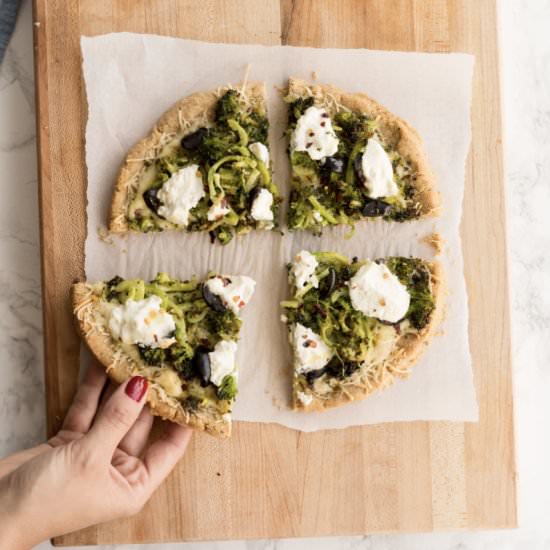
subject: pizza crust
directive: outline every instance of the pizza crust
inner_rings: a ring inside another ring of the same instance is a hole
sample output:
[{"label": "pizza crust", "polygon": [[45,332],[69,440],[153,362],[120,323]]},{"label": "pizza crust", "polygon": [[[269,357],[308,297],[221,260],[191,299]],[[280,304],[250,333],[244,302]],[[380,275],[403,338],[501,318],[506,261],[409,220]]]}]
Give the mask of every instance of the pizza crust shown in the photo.
[{"label": "pizza crust", "polygon": [[348,93],[330,85],[311,84],[303,80],[291,77],[289,81],[288,94],[290,98],[307,97],[312,96],[323,104],[331,116],[340,106],[355,112],[365,113],[379,121],[379,130],[388,143],[404,157],[412,161],[416,167],[417,174],[414,197],[419,209],[419,217],[435,216],[439,213],[441,202],[440,196],[436,189],[435,178],[423,149],[422,140],[416,130],[405,121],[396,116],[380,104],[364,93]]},{"label": "pizza crust", "polygon": [[431,274],[434,308],[428,325],[411,338],[406,338],[396,349],[387,359],[376,366],[373,377],[371,371],[368,379],[363,378],[357,383],[346,384],[345,389],[336,389],[325,397],[308,393],[312,399],[306,406],[297,398],[296,391],[293,392],[293,409],[308,412],[319,412],[355,401],[364,399],[376,391],[388,387],[397,379],[403,379],[409,376],[413,365],[417,362],[428,346],[439,327],[444,316],[444,296],[447,290],[442,269],[438,263],[428,263]]},{"label": "pizza crust", "polygon": [[[94,294],[94,286],[86,283],[75,283],[72,288],[72,303],[77,328],[81,336],[95,357],[106,369],[107,373],[111,379],[118,383],[122,383],[132,376],[139,374],[139,365],[127,354],[120,349],[102,325],[99,319],[100,314],[97,307],[99,302],[98,296]],[[181,425],[187,426],[199,431],[203,431],[220,438],[228,438],[231,433],[231,422],[228,415],[215,414],[209,410],[187,411],[182,405],[180,401],[168,395],[158,383],[148,377],[149,387],[147,399],[152,414]]]},{"label": "pizza crust", "polygon": [[[154,160],[166,144],[192,132],[203,126],[213,124],[216,104],[219,98],[228,88],[221,88],[216,90],[195,93],[180,100],[164,113],[148,136],[137,143],[129,152],[123,163],[116,181],[111,206],[109,230],[114,233],[123,233],[130,230],[127,218],[129,205],[142,173],[146,167],[147,161]],[[236,86],[252,104],[262,105],[265,109],[266,99],[265,84],[257,82],[251,82]]]}]

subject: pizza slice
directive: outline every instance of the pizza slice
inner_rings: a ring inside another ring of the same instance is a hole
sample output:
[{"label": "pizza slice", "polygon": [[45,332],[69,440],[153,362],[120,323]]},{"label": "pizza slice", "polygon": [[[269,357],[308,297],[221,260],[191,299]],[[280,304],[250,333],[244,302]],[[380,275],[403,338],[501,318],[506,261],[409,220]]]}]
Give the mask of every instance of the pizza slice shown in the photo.
[{"label": "pizza slice", "polygon": [[126,280],[116,277],[107,282],[93,283],[76,283],[73,287],[73,306],[78,329],[91,351],[106,368],[109,375],[114,381],[121,383],[133,375],[142,375],[150,381],[148,403],[153,414],[219,437],[229,437],[231,429],[231,408],[237,392],[237,370],[235,361],[241,321],[239,313],[253,295],[255,283],[250,277],[210,275],[202,284],[195,278],[183,281],[171,278],[160,272],[150,283],[140,279]]},{"label": "pizza slice", "polygon": [[236,235],[246,233],[253,229],[273,229],[277,227],[278,205],[281,199],[272,178],[268,141],[268,125],[265,86],[260,83],[250,83],[240,87],[193,94],[179,101],[163,115],[149,135],[134,146],[124,162],[117,180],[112,201],[109,230],[116,233],[131,231],[144,232],[169,230],[208,231],[213,242],[227,243]]},{"label": "pizza slice", "polygon": [[415,258],[391,257],[381,260],[351,260],[332,252],[311,253],[305,250],[298,253],[289,267],[289,276],[292,298],[282,303],[284,310],[282,319],[287,325],[293,353],[293,408],[306,411],[321,411],[367,397],[375,391],[389,385],[397,378],[405,378],[433,336],[441,318],[443,307],[443,282],[439,264]]},{"label": "pizza slice", "polygon": [[288,105],[288,132],[290,140],[289,150],[292,173],[288,224],[290,230],[307,229],[319,234],[324,226],[345,224],[352,225],[362,219],[380,217],[386,220],[401,221],[417,219],[437,213],[439,206],[439,196],[435,189],[434,177],[423,150],[420,137],[412,127],[366,95],[358,93],[350,94],[328,85],[313,85],[291,77],[286,98]]}]

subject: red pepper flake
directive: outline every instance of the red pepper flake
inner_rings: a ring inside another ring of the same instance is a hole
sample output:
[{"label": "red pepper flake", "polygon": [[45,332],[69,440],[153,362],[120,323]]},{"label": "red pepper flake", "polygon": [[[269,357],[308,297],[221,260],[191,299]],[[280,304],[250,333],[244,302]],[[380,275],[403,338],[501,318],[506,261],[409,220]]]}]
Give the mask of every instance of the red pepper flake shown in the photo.
[{"label": "red pepper flake", "polygon": [[321,115],[322,118],[327,118],[329,117],[328,113],[324,112]]},{"label": "red pepper flake", "polygon": [[308,136],[313,137],[315,135],[313,130],[309,130],[308,132]]},{"label": "red pepper flake", "polygon": [[321,127],[325,127],[326,125],[326,121],[322,121],[320,124]]},{"label": "red pepper flake", "polygon": [[312,146],[313,144],[312,142],[308,142],[307,144],[306,142],[306,148],[308,148]]},{"label": "red pepper flake", "polygon": [[245,306],[245,302],[241,300],[238,305],[239,308],[243,308]]},{"label": "red pepper flake", "polygon": [[227,277],[223,277],[221,278],[222,280],[223,286],[226,287],[231,284],[231,279]]},{"label": "red pepper flake", "polygon": [[311,340],[306,340],[303,345],[304,347],[309,348],[307,347],[315,348],[317,347],[317,343],[315,341]]}]

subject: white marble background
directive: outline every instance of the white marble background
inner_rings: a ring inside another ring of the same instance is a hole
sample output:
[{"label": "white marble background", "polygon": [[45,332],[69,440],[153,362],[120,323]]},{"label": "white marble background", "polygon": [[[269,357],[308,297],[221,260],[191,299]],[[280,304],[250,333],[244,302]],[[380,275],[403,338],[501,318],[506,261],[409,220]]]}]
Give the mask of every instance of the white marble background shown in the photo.
[{"label": "white marble background", "polygon": [[[550,2],[546,0],[501,0],[502,77],[508,195],[508,222],[515,374],[516,441],[519,466],[519,529],[510,531],[343,537],[322,539],[150,545],[143,549],[190,550],[304,550],[308,548],[353,550],[535,550],[550,549],[550,441],[548,423],[550,416],[550,238],[550,30]],[[24,0],[16,29],[0,73],[0,456],[40,441],[44,436],[44,408],[37,186],[35,150],[32,26],[31,0]],[[130,550],[131,546],[117,546],[117,550]],[[45,542],[39,549],[50,548]]]}]

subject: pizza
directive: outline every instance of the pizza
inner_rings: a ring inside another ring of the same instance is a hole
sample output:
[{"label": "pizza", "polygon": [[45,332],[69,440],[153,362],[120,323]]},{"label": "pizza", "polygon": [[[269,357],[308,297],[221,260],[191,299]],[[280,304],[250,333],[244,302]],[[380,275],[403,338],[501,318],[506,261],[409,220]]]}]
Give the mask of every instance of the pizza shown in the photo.
[{"label": "pizza", "polygon": [[246,233],[254,229],[267,230],[277,229],[278,205],[281,199],[272,178],[268,139],[268,125],[265,88],[261,83],[250,83],[242,86],[192,94],[180,100],[162,116],[150,134],[135,145],[126,157],[117,179],[113,195],[109,228],[113,233],[176,230],[192,232],[207,231],[212,239],[226,245],[234,236]]},{"label": "pizza", "polygon": [[219,437],[229,437],[231,429],[231,410],[237,391],[237,368],[236,363],[237,343],[241,326],[240,313],[254,294],[255,282],[249,277],[210,274],[202,283],[195,277],[189,280],[174,279],[164,273],[159,273],[150,283],[140,279],[124,280],[117,276],[106,282],[92,283],[83,282],[73,285],[73,307],[78,330],[94,355],[105,367],[110,378],[120,383],[135,375],[144,376],[150,383],[148,402],[153,414]]},{"label": "pizza", "polygon": [[291,192],[289,201],[288,224],[290,230],[304,229],[320,234],[325,226],[352,225],[361,220],[375,218],[400,222],[417,219],[436,214],[441,200],[435,189],[435,181],[418,134],[408,123],[397,117],[367,95],[360,93],[347,93],[331,86],[315,84],[311,85],[302,80],[291,78],[285,100],[288,104],[288,120],[289,152],[291,168]]},{"label": "pizza", "polygon": [[295,409],[307,411],[321,411],[367,397],[377,390],[386,387],[398,378],[405,378],[435,333],[442,316],[444,287],[440,264],[416,258],[395,257],[373,260],[348,259],[334,252],[310,252],[302,249],[288,266],[291,297],[282,303],[283,311],[282,320],[286,323],[293,352],[293,400]]}]

